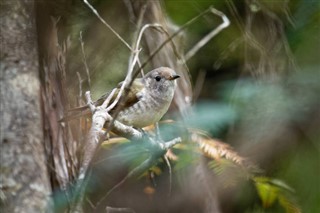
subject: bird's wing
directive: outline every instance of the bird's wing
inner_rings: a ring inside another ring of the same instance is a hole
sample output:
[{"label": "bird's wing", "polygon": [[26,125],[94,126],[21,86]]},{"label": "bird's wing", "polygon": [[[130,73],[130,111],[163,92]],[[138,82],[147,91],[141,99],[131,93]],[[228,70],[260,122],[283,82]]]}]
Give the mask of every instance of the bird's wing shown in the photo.
[{"label": "bird's wing", "polygon": [[[128,94],[123,105],[124,108],[129,107],[133,105],[139,101],[142,98],[143,94],[143,90],[144,86],[142,78],[136,78],[133,82],[128,92]],[[90,113],[89,107],[87,105],[74,108],[68,110],[67,115],[63,117],[60,121],[67,121],[82,117],[83,116],[89,115]],[[95,106],[100,106],[106,99],[110,94],[110,92],[103,95],[97,100],[94,103]],[[111,99],[110,103],[112,103],[116,98],[118,94],[123,83],[124,82],[120,82],[117,87],[115,92]],[[113,108],[116,109],[119,104],[117,102],[117,105]]]},{"label": "bird's wing", "polygon": [[[128,92],[124,105],[124,107],[128,107],[131,106],[136,103],[140,100],[142,95],[143,95],[143,87],[144,89],[143,79],[141,78],[136,78],[133,82]],[[111,93],[107,93],[107,94],[102,95],[98,100],[94,102],[94,105],[97,106],[102,105],[102,104],[106,99],[109,95]],[[120,82],[117,87],[115,92],[110,101],[111,104],[114,101],[118,95],[120,91],[121,85],[122,87],[123,82]]]},{"label": "bird's wing", "polygon": [[[141,78],[136,78],[132,83],[132,84],[129,90],[125,99],[123,100],[126,101],[122,104],[121,105],[125,108],[129,107],[133,105],[139,101],[142,97],[144,93],[144,86],[143,79]],[[112,103],[114,101],[118,94],[123,83],[124,82],[120,82],[117,88],[117,90],[112,98],[110,103]],[[119,104],[117,102],[117,105],[113,108],[117,108]]]}]

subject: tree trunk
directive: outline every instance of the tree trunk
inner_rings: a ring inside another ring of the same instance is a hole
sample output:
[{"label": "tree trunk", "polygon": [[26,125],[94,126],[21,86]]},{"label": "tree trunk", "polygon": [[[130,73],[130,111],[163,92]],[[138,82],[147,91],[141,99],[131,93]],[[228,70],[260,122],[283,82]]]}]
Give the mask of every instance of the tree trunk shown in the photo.
[{"label": "tree trunk", "polygon": [[0,142],[1,164],[1,189],[0,193],[1,199],[1,208],[2,212],[28,212],[32,213],[49,211],[49,207],[50,201],[49,196],[51,192],[45,158],[43,143],[43,131],[40,100],[40,91],[37,40],[35,23],[34,2],[30,0],[19,1],[11,0],[1,2],[0,12],[1,20],[1,62],[0,66],[1,78],[1,138]]}]

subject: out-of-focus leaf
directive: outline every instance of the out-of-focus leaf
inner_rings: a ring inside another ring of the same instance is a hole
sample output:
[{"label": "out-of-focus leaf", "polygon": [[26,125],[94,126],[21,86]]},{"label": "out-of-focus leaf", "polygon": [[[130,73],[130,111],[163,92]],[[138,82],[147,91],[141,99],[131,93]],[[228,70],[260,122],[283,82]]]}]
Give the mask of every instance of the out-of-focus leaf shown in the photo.
[{"label": "out-of-focus leaf", "polygon": [[274,186],[263,180],[265,178],[256,178],[257,181],[255,183],[256,188],[258,192],[260,198],[262,202],[262,204],[264,208],[268,208],[271,207],[278,198],[279,192],[278,188]]},{"label": "out-of-focus leaf", "polygon": [[293,193],[295,192],[293,188],[288,185],[283,181],[278,179],[270,179],[269,182],[278,187],[289,191]]},{"label": "out-of-focus leaf", "polygon": [[302,212],[298,206],[293,202],[287,199],[287,197],[285,196],[280,195],[279,198],[279,202],[282,207],[286,210],[286,213],[300,213]]},{"label": "out-of-focus leaf", "polygon": [[226,104],[219,104],[211,102],[203,102],[194,107],[194,109],[193,113],[189,117],[185,119],[186,124],[190,127],[192,127],[211,132],[216,133],[220,131],[235,120],[236,116],[236,114],[234,110]]},{"label": "out-of-focus leaf", "polygon": [[268,208],[274,205],[277,200],[281,206],[285,209],[287,213],[300,213],[301,211],[299,207],[294,200],[292,195],[293,189],[281,180],[268,178],[269,177],[254,177],[253,180],[259,196],[262,202],[262,204],[264,208]]}]

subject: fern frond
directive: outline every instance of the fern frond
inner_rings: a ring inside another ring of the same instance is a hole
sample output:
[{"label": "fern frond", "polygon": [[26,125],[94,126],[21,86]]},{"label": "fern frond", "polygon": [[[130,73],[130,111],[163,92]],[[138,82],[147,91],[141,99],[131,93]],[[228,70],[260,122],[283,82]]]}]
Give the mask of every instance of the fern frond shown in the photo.
[{"label": "fern frond", "polygon": [[246,166],[245,164],[247,161],[247,159],[241,156],[232,149],[232,147],[227,144],[215,139],[211,138],[210,137],[197,132],[192,132],[191,135],[191,140],[199,145],[200,150],[209,158],[211,158],[218,161],[222,158],[229,160],[241,166]]}]

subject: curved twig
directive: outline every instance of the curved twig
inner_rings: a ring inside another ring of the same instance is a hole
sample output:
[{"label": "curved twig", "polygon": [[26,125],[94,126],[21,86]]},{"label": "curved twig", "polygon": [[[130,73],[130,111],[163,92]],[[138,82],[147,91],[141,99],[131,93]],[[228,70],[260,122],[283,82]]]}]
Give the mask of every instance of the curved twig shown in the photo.
[{"label": "curved twig", "polygon": [[192,48],[185,54],[185,61],[189,60],[189,59],[195,55],[198,50],[208,43],[212,38],[225,28],[229,26],[230,24],[230,22],[226,15],[220,11],[219,11],[214,8],[210,8],[210,12],[221,17],[223,21],[223,23],[222,23],[208,34],[204,37]]}]

